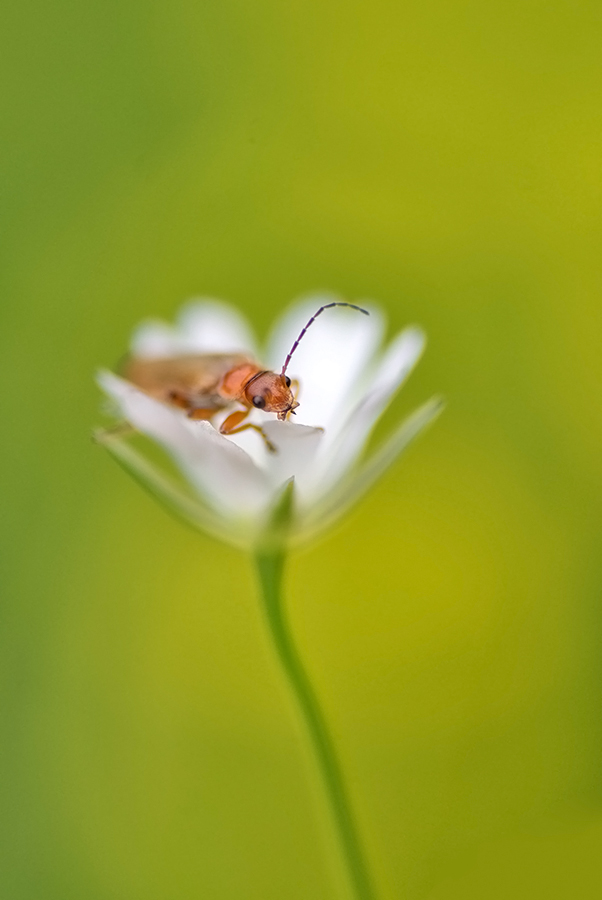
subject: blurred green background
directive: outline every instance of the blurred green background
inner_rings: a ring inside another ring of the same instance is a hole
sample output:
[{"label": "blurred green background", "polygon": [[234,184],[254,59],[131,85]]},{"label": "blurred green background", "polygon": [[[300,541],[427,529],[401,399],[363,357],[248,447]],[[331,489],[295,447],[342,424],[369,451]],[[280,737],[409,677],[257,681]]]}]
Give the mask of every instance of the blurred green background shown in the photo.
[{"label": "blurred green background", "polygon": [[149,314],[169,318],[191,295],[216,295],[241,305],[262,335],[290,299],[321,287],[384,304],[393,330],[417,320],[429,333],[428,353],[381,426],[383,436],[403,414],[437,391],[449,399],[445,414],[332,537],[292,559],[287,581],[289,605],[301,648],[330,717],[383,900],[599,897],[602,890],[601,439],[602,5],[574,0],[463,2],[176,0],[172,3],[14,0],[1,13],[2,420],[1,830],[0,897],[7,900],[283,900],[341,900],[290,704],[263,635],[251,565],[243,555],[189,532],[168,518],[88,437],[101,420],[93,370],[120,358],[134,324]]}]

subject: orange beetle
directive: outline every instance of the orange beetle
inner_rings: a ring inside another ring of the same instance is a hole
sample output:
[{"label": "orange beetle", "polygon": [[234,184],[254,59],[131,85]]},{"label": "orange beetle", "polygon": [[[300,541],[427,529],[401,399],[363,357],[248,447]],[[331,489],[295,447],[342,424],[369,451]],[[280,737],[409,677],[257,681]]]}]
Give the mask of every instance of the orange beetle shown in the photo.
[{"label": "orange beetle", "polygon": [[237,434],[250,428],[260,433],[270,450],[275,450],[260,426],[249,422],[242,424],[253,408],[276,414],[279,420],[285,421],[299,405],[291,389],[292,383],[286,373],[291,357],[308,328],[324,310],[336,306],[347,306],[369,315],[368,311],[349,303],[333,302],[319,308],[306,324],[293,344],[280,373],[268,371],[244,354],[187,354],[163,358],[131,358],[125,362],[123,376],[152,397],[185,410],[190,418],[198,420],[209,420],[220,411],[235,402],[245,407],[231,413],[221,424],[220,432],[225,435]]}]

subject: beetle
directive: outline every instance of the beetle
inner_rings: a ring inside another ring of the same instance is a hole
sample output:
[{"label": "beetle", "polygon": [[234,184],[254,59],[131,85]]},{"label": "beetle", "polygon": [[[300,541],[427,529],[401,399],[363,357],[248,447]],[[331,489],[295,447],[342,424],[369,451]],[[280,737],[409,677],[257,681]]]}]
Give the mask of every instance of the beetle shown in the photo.
[{"label": "beetle", "polygon": [[259,425],[244,421],[254,407],[275,414],[279,420],[286,421],[299,405],[292,389],[293,383],[286,373],[292,356],[309,327],[325,310],[337,306],[349,307],[369,316],[368,311],[351,303],[338,301],[321,306],[312,316],[297,337],[279,373],[267,370],[243,353],[187,354],[162,358],[131,357],[124,363],[123,376],[143,391],[156,399],[184,410],[189,418],[196,420],[210,420],[219,412],[236,402],[244,407],[231,412],[223,421],[219,430],[222,435],[233,435],[251,428],[261,435],[269,450],[273,452],[275,448]]}]

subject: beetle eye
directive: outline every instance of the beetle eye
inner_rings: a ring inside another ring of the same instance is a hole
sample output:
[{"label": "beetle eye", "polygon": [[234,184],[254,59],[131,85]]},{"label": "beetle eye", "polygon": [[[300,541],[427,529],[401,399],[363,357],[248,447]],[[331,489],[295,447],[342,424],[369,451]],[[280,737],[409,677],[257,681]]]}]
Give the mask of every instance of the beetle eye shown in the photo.
[{"label": "beetle eye", "polygon": [[253,404],[256,408],[263,409],[265,406],[265,398],[259,395],[255,396],[254,396],[252,400]]},{"label": "beetle eye", "polygon": [[291,380],[290,377],[286,376],[285,377],[285,383],[288,389],[288,386],[289,388],[291,384]]}]

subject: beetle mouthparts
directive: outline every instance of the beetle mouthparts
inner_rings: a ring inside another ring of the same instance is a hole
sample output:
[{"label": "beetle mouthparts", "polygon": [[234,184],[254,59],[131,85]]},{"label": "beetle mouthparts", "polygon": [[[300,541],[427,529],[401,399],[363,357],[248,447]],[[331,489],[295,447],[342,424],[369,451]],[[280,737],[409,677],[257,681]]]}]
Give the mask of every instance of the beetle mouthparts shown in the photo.
[{"label": "beetle mouthparts", "polygon": [[294,401],[290,406],[283,410],[277,413],[277,418],[282,421],[286,420],[289,414],[296,414],[295,409],[300,405],[298,401]]}]

